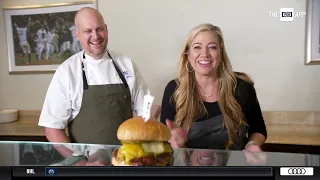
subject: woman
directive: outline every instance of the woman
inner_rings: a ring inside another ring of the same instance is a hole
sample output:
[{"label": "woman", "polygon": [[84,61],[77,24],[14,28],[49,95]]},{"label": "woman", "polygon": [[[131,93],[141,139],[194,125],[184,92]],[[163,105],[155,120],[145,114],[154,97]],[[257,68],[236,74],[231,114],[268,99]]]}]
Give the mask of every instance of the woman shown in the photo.
[{"label": "woman", "polygon": [[166,123],[171,130],[172,136],[170,143],[173,148],[179,148],[183,147],[207,149],[229,149],[240,150],[245,149],[249,151],[261,151],[260,147],[265,142],[267,135],[266,129],[260,107],[252,81],[246,74],[233,72],[232,67],[226,52],[222,33],[219,27],[208,24],[202,24],[197,26],[192,30],[187,39],[180,57],[178,78],[169,82],[165,89],[162,103],[161,122]]},{"label": "woman", "polygon": [[186,165],[189,165],[190,162],[190,166],[226,166],[227,164],[229,154],[225,152],[211,150],[199,149],[192,149],[187,152],[185,162],[186,160]]}]

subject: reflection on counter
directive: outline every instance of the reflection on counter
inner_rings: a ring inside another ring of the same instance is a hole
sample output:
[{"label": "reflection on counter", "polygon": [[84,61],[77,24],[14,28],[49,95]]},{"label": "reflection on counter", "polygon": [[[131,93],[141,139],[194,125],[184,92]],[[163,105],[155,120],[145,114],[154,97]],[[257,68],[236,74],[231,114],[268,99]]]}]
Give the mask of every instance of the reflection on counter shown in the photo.
[{"label": "reflection on counter", "polygon": [[[84,144],[60,143],[46,143],[24,142],[8,142],[2,141],[0,144],[0,148],[3,152],[0,164],[2,166],[33,165],[48,166],[111,166],[112,152],[120,146],[108,145],[94,145]],[[320,155],[286,153],[259,152],[261,153],[246,153],[242,151],[226,151],[218,150],[196,149],[174,149],[174,160],[172,166],[320,166]]]},{"label": "reflection on counter", "polygon": [[45,165],[51,163],[55,161],[62,161],[64,158],[60,154],[52,145],[48,144],[44,144],[24,143],[20,143],[22,144],[18,144],[19,148],[20,164],[21,165],[35,165],[33,164]]},{"label": "reflection on counter", "polygon": [[226,166],[228,161],[229,154],[225,151],[220,151],[201,149],[182,149],[180,150],[176,150],[175,155],[175,160],[174,164],[178,165],[189,166]]},{"label": "reflection on counter", "polygon": [[[262,147],[264,151],[277,152],[305,153],[316,154],[320,154],[320,112],[277,112],[263,112],[268,132],[268,137],[265,145]],[[0,140],[25,141],[36,141],[47,142],[44,131],[44,128],[37,125],[40,114],[40,111],[36,110],[19,110],[19,120],[15,122],[11,123],[0,124]],[[155,115],[159,115],[158,106]]]}]

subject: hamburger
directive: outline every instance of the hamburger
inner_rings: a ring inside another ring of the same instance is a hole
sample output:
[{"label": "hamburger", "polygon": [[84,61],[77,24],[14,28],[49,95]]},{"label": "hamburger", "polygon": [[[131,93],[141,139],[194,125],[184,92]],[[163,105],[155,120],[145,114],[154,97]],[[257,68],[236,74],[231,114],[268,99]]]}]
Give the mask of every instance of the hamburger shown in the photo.
[{"label": "hamburger", "polygon": [[123,122],[119,127],[117,133],[117,137],[121,142],[121,146],[113,151],[112,158],[112,165],[115,166],[171,166],[173,161],[173,150],[168,142],[171,137],[171,133],[168,127],[160,122],[154,119],[149,119],[146,123],[142,117],[134,117]]}]

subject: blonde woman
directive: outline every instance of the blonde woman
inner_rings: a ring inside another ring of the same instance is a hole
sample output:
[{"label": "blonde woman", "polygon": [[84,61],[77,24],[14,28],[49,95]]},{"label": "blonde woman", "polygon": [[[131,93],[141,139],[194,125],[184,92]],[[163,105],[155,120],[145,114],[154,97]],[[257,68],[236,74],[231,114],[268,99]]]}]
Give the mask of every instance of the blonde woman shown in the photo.
[{"label": "blonde woman", "polygon": [[259,152],[267,137],[266,128],[254,87],[253,82],[246,74],[234,72],[226,52],[222,33],[219,27],[208,24],[202,24],[197,26],[190,32],[183,49],[180,60],[178,77],[168,83],[165,89],[162,103],[161,122],[166,123],[171,130],[172,134],[171,145],[174,148],[182,147],[208,149],[217,149],[246,150],[252,152]]}]

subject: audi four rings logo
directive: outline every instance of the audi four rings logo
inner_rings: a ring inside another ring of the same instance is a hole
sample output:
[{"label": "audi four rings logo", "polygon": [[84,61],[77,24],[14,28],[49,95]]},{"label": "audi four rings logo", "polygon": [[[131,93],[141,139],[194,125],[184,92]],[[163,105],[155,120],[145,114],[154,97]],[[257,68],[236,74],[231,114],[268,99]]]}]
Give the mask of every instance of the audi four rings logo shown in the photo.
[{"label": "audi four rings logo", "polygon": [[280,170],[280,175],[283,176],[312,176],[314,175],[314,171],[313,167],[281,167]]},{"label": "audi four rings logo", "polygon": [[306,174],[306,172],[305,168],[289,168],[288,170],[288,174],[293,175],[302,175]]}]

